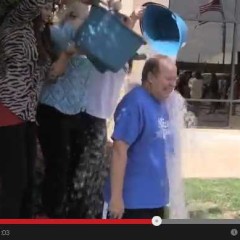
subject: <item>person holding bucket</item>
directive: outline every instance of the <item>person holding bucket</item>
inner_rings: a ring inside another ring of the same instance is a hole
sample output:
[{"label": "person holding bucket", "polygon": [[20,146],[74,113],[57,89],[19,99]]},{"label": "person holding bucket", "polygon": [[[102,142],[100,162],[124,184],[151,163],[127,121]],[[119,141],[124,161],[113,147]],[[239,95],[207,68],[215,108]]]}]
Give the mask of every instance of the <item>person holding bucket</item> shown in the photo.
[{"label": "person holding bucket", "polygon": [[[128,73],[128,69],[127,65],[116,73],[109,71],[102,73],[92,64],[88,81],[90,82],[87,90],[86,113],[83,113],[86,118],[81,120],[83,125],[87,127],[84,135],[85,139],[84,148],[85,150],[80,159],[73,182],[73,187],[69,194],[71,198],[69,205],[69,218],[102,218],[103,198],[103,188],[106,176],[107,176],[107,168],[108,166],[106,157],[107,131],[106,121],[110,119],[116,107],[123,84],[124,80]],[[117,15],[127,27],[131,27],[132,21],[135,21],[135,17],[139,19],[143,13],[142,8],[134,13],[134,19],[123,15]]]},{"label": "person holding bucket", "polygon": [[[71,217],[71,211],[66,209],[72,209],[72,204],[67,201],[72,198],[73,188],[71,182],[73,182],[72,176],[76,171],[76,166],[82,161],[81,154],[88,142],[85,138],[96,139],[101,138],[105,133],[101,135],[102,131],[105,131],[105,119],[101,120],[106,116],[98,115],[100,119],[89,116],[89,113],[92,109],[93,104],[100,104],[97,110],[102,111],[102,106],[106,114],[110,115],[117,103],[116,103],[125,74],[124,69],[116,73],[109,73],[103,74],[99,73],[86,57],[79,53],[79,48],[76,53],[65,65],[62,70],[65,73],[57,79],[55,83],[45,84],[42,91],[37,117],[39,125],[39,137],[40,143],[46,163],[46,175],[43,184],[42,198],[43,204],[43,210],[48,217],[66,217],[65,210],[67,211],[67,216]],[[54,43],[54,48],[58,53],[65,50],[69,43],[73,42],[76,29],[83,23],[88,14],[88,6],[79,2],[68,4],[62,19],[59,24],[51,28],[51,36]],[[99,174],[99,180],[94,180],[95,189],[99,189],[98,182],[102,182],[102,178]],[[99,101],[98,94],[102,96],[106,95],[105,102]],[[101,166],[101,161],[94,167],[93,172],[100,171],[97,166]],[[101,144],[101,153],[106,142],[102,139]],[[97,93],[91,92],[96,90],[97,85],[101,91]],[[83,217],[86,215],[78,213],[76,217]],[[98,148],[95,144],[95,151],[98,155]],[[95,133],[99,135],[91,137]],[[81,211],[87,212],[83,208]],[[85,171],[83,167],[83,176]],[[96,129],[92,128],[96,125]],[[76,203],[72,199],[71,202]],[[99,85],[100,81],[103,84]],[[92,214],[93,217],[97,214]]]},{"label": "person holding bucket", "polygon": [[87,17],[89,10],[88,6],[80,2],[71,2],[66,4],[66,8],[59,17],[59,23],[51,27],[51,37],[55,54],[59,55],[65,51],[70,51],[74,53],[70,59],[65,59],[62,70],[63,74],[56,78],[55,82],[44,84],[41,94],[37,113],[38,127],[38,134],[39,140],[46,166],[45,169],[45,176],[43,180],[42,191],[42,202],[43,208],[41,213],[51,218],[62,218],[66,217],[65,205],[67,200],[67,190],[72,180],[72,176],[81,154],[83,143],[85,141],[83,132],[86,126],[83,124],[85,117],[83,113],[86,107],[86,98],[89,74],[91,69],[91,62],[75,48],[73,43],[76,30],[80,27]]}]

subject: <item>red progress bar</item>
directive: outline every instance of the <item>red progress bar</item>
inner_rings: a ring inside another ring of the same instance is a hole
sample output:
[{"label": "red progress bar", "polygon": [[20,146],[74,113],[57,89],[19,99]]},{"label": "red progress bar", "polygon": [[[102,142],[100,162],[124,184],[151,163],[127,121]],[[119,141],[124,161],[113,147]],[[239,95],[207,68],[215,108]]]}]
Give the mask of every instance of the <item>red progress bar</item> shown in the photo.
[{"label": "red progress bar", "polygon": [[122,219],[116,220],[118,219],[104,219],[100,220],[94,219],[0,219],[0,225],[28,225],[55,225],[59,224],[62,225],[74,225],[79,224],[92,225],[90,224],[99,225],[103,225],[107,224],[112,225],[133,225],[137,224],[146,225],[152,224],[152,223],[151,219],[125,219],[127,220]]}]

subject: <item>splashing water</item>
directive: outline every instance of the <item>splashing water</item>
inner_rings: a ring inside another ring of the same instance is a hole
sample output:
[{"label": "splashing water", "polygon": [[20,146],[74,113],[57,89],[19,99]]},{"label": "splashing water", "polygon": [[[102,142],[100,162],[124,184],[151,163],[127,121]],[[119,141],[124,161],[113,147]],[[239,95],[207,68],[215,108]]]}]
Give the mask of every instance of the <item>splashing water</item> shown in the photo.
[{"label": "splashing water", "polygon": [[[185,101],[180,94],[174,91],[168,99],[167,98],[166,104],[169,115],[170,121],[170,128],[172,132],[174,151],[173,153],[170,152],[168,146],[166,147],[167,163],[167,168],[169,180],[169,186],[170,190],[169,197],[169,219],[184,219],[188,218],[187,208],[186,207],[184,185],[182,173],[182,153],[181,155],[182,144],[181,137],[182,139],[184,129],[195,126],[196,122],[196,118],[191,112],[187,112]],[[184,134],[184,140],[186,135]]]}]

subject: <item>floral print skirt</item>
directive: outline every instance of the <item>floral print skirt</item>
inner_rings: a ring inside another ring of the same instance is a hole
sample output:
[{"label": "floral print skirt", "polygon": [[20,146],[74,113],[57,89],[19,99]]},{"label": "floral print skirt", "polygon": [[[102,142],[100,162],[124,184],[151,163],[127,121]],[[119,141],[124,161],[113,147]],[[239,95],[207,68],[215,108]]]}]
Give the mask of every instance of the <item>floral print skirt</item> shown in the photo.
[{"label": "floral print skirt", "polygon": [[102,218],[103,200],[103,190],[104,184],[107,174],[108,164],[106,151],[107,133],[106,120],[97,118],[92,116],[88,115],[86,120],[87,122],[87,127],[84,135],[85,141],[83,154],[80,157],[78,165],[75,172],[72,184],[69,187],[68,193],[67,208],[67,216],[70,218]]}]

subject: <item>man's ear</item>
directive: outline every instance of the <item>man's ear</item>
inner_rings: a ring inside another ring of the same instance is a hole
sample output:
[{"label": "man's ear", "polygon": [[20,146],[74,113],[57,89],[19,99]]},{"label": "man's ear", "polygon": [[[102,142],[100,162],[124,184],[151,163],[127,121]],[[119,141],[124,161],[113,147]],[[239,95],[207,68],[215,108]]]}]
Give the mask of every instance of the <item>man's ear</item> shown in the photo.
[{"label": "man's ear", "polygon": [[148,75],[148,80],[151,84],[153,81],[154,76],[152,72],[149,72]]}]

